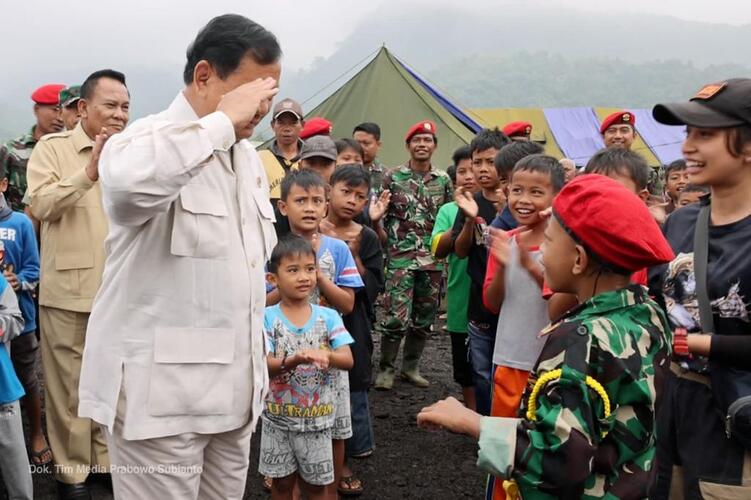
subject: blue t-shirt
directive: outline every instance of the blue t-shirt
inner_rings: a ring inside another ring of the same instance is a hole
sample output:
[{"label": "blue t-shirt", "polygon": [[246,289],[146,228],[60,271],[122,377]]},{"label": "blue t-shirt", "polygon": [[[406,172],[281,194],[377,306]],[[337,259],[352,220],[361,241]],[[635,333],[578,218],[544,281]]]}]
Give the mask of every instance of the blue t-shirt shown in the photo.
[{"label": "blue t-shirt", "polygon": [[0,239],[5,247],[5,265],[12,266],[12,272],[16,274],[22,288],[17,293],[18,301],[25,323],[23,334],[36,331],[36,312],[32,293],[39,280],[40,270],[39,254],[35,234],[31,220],[24,214],[20,212],[12,212],[9,218],[0,221]]},{"label": "blue t-shirt", "polygon": [[[271,379],[264,416],[277,425],[297,432],[316,431],[333,427],[336,412],[334,393],[335,376],[333,370],[321,370],[311,364],[305,364]],[[264,327],[270,353],[277,358],[288,357],[307,349],[335,349],[355,342],[344,326],[341,317],[335,310],[311,304],[311,316],[303,327],[294,326],[285,316],[279,304],[265,308]]]},{"label": "blue t-shirt", "polygon": [[517,228],[518,222],[514,218],[508,206],[506,206],[502,212],[490,223],[491,227],[497,228],[501,229],[505,231],[509,231]]},{"label": "blue t-shirt", "polygon": [[[7,404],[19,400],[25,393],[23,388],[17,376],[10,358],[8,342],[3,341],[0,345],[0,404]],[[10,294],[14,293],[10,287],[6,279],[0,275],[0,297],[7,293]],[[5,298],[1,298],[0,303],[5,303]],[[10,297],[7,297],[8,300],[15,300]]]},{"label": "blue t-shirt", "polygon": [[[348,246],[344,241],[320,234],[321,241],[317,254],[317,265],[322,274],[336,285],[340,287],[347,287],[355,290],[364,287],[364,285],[354,259]],[[324,299],[320,297],[320,291],[317,286],[310,298],[312,304],[327,305]]]}]

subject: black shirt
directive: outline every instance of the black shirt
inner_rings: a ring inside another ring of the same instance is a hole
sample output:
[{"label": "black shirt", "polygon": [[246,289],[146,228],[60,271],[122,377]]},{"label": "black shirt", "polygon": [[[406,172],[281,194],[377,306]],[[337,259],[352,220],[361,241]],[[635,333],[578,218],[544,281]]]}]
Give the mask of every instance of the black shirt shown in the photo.
[{"label": "black shirt", "polygon": [[[707,271],[708,295],[712,306],[715,335],[712,340],[712,359],[737,364],[735,354],[740,349],[746,353],[751,347],[751,215],[734,223],[709,227],[709,253]],[[697,204],[684,207],[671,214],[663,227],[663,231],[676,256],[671,264],[650,270],[650,287],[655,296],[662,295],[668,315],[673,326],[686,328],[689,333],[701,332],[697,296],[695,290],[693,251],[694,229],[701,206]],[[694,371],[703,372],[707,369],[706,359],[696,357],[690,361],[680,360]],[[747,367],[750,361],[746,358]]]},{"label": "black shirt", "polygon": [[[493,221],[498,213],[494,204],[483,196],[481,191],[473,195],[478,207],[478,215],[475,226],[472,244],[467,259],[467,270],[471,280],[470,290],[468,300],[468,320],[478,323],[483,323],[493,325],[497,324],[498,315],[489,311],[483,306],[482,291],[488,256],[487,250],[483,243],[483,229]],[[464,225],[465,217],[463,211],[459,208],[452,231],[452,237],[455,242]]]}]

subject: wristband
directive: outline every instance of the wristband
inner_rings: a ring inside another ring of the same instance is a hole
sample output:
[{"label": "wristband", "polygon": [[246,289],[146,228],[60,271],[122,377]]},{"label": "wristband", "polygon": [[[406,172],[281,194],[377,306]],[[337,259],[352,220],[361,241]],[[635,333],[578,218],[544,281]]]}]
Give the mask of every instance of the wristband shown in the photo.
[{"label": "wristband", "polygon": [[679,356],[686,357],[691,357],[688,347],[688,343],[687,338],[688,334],[686,328],[676,328],[674,332],[673,343],[673,349],[675,354]]}]

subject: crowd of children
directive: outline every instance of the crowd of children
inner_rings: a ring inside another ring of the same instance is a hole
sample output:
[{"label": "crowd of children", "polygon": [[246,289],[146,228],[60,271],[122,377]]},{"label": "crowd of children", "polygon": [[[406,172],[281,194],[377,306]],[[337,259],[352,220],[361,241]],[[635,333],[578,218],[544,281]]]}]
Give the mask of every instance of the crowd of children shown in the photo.
[{"label": "crowd of children", "polygon": [[[403,344],[402,378],[420,388],[430,384],[419,372],[419,357],[432,330],[441,276],[446,275],[446,331],[450,334],[454,377],[462,392],[462,401],[450,398],[422,410],[418,423],[469,434],[479,439],[478,465],[490,473],[488,498],[747,498],[751,493],[749,438],[749,357],[748,246],[751,215],[751,116],[741,104],[751,98],[751,81],[738,78],[704,89],[688,103],[656,106],[654,116],[663,123],[688,125],[684,158],[664,167],[664,193],[650,192],[650,169],[642,157],[629,149],[635,133],[630,112],[612,115],[602,134],[611,142],[579,171],[571,163],[544,155],[541,145],[494,130],[481,130],[469,145],[456,150],[446,177],[429,162],[438,140],[433,122],[418,122],[404,138],[411,160],[385,173],[380,187],[371,185],[371,171],[361,161],[376,159],[353,140],[322,138],[337,152],[329,176],[308,172],[305,165],[285,178],[278,210],[288,218],[291,235],[282,238],[269,269],[272,289],[267,312],[270,374],[275,377],[265,419],[261,471],[273,477],[273,498],[291,498],[294,476],[311,499],[325,492],[316,485],[330,484],[342,494],[359,494],[364,486],[346,465],[344,456],[367,456],[375,449],[367,392],[370,385],[386,390],[393,386],[398,352]],[[296,419],[281,432],[273,420],[296,377],[313,385],[293,393],[299,403],[288,407]],[[696,225],[709,224],[704,269],[694,269]],[[706,286],[714,330],[707,329],[699,316],[702,286]],[[377,379],[371,381],[372,333],[380,334],[381,348]],[[302,454],[285,467],[278,467],[280,449]],[[324,351],[313,351],[308,332],[317,323],[316,342]],[[325,448],[299,446],[324,436]],[[371,123],[354,130],[371,136]],[[348,387],[340,373],[351,365]],[[718,398],[720,382],[733,386]],[[348,437],[345,453],[339,441]]]}]

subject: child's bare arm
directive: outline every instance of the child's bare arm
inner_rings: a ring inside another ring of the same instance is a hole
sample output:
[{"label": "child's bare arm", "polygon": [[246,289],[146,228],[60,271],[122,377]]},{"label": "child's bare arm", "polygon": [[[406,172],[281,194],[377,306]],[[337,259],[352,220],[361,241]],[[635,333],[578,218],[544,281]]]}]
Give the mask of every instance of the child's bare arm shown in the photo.
[{"label": "child's bare arm", "polygon": [[321,293],[325,298],[331,307],[345,315],[351,313],[354,307],[355,294],[353,289],[346,287],[339,287],[329,279],[322,274],[319,269],[318,274],[318,286]]},{"label": "child's bare arm", "polygon": [[353,366],[354,363],[351,351],[349,345],[339,346],[335,351],[329,351],[329,363],[330,367],[337,368],[343,370],[350,370]]}]

